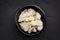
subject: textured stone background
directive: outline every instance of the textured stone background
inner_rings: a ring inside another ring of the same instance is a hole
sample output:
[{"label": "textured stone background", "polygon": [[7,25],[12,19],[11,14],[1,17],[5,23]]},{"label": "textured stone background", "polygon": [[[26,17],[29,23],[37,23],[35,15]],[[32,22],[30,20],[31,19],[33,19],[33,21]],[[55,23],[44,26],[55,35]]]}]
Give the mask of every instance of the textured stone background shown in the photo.
[{"label": "textured stone background", "polygon": [[[60,1],[58,0],[0,0],[0,40],[60,40]],[[14,20],[15,16],[15,15],[18,9],[26,5],[32,5],[30,4],[35,5],[36,5],[40,7],[44,10],[46,18],[46,25],[44,29],[41,34],[39,34],[35,36],[31,37],[23,35],[17,28],[15,22],[15,18]]]}]

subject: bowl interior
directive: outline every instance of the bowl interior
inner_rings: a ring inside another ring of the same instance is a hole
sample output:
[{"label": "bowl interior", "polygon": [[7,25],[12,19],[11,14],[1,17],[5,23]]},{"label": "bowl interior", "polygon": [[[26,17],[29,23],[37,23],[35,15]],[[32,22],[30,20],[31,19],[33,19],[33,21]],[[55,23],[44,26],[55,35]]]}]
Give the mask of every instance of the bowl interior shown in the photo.
[{"label": "bowl interior", "polygon": [[15,18],[18,29],[24,34],[30,36],[32,36],[42,32],[42,30],[40,31],[30,33],[30,34],[22,30],[20,24],[19,26],[18,18],[19,20],[19,16],[23,10],[31,8],[35,10],[35,11],[40,13],[42,22],[43,22],[43,26],[44,28],[45,21],[44,14],[43,10],[40,10],[42,9],[36,6],[26,6],[24,7],[20,9],[19,9],[18,13],[17,13]]}]

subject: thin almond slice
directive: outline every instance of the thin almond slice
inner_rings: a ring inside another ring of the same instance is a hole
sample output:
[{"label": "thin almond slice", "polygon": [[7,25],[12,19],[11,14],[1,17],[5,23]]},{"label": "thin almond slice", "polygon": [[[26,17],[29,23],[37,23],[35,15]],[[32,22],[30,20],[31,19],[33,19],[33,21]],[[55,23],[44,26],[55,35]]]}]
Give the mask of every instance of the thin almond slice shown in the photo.
[{"label": "thin almond slice", "polygon": [[36,10],[34,10],[30,8],[29,10],[28,8],[28,14],[29,12],[30,16],[32,16],[36,14],[35,11]]},{"label": "thin almond slice", "polygon": [[37,30],[40,31],[43,29],[43,25],[41,25],[37,27]]},{"label": "thin almond slice", "polygon": [[41,18],[41,16],[37,11],[36,13],[36,18],[39,19]]},{"label": "thin almond slice", "polygon": [[34,26],[33,32],[37,32],[36,28]]}]

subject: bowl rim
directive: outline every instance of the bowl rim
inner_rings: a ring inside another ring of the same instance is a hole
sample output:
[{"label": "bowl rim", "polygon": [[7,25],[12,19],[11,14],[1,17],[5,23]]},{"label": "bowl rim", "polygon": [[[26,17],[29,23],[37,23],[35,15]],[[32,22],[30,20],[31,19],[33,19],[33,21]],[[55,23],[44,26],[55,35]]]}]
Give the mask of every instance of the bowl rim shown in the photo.
[{"label": "bowl rim", "polygon": [[[20,8],[17,11],[15,16],[15,22],[19,31],[21,31],[21,33],[22,33],[29,36],[33,36],[33,35],[36,35],[43,31],[44,28],[44,26],[43,26],[43,29],[37,33],[35,34],[32,34],[32,35],[28,34],[24,32],[20,28],[20,26],[19,26],[16,18],[17,18],[17,15],[20,10],[25,7],[32,6],[35,7],[38,9],[43,13],[44,16],[44,20],[45,20],[45,14],[44,11],[41,9],[42,8],[36,5],[27,5]],[[43,25],[44,25],[44,24]]]}]

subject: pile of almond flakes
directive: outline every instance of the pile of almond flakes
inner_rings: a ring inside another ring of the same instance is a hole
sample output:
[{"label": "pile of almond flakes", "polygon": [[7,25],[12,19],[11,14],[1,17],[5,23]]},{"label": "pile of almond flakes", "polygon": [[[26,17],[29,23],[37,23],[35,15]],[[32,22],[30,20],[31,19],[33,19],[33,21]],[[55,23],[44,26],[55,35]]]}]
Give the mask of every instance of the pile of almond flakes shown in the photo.
[{"label": "pile of almond flakes", "polygon": [[22,11],[19,17],[18,22],[20,22],[19,25],[21,26],[22,30],[24,30],[26,32],[30,33],[40,31],[43,29],[43,22],[42,22],[40,13],[37,12],[31,8],[27,9],[26,9]]}]

